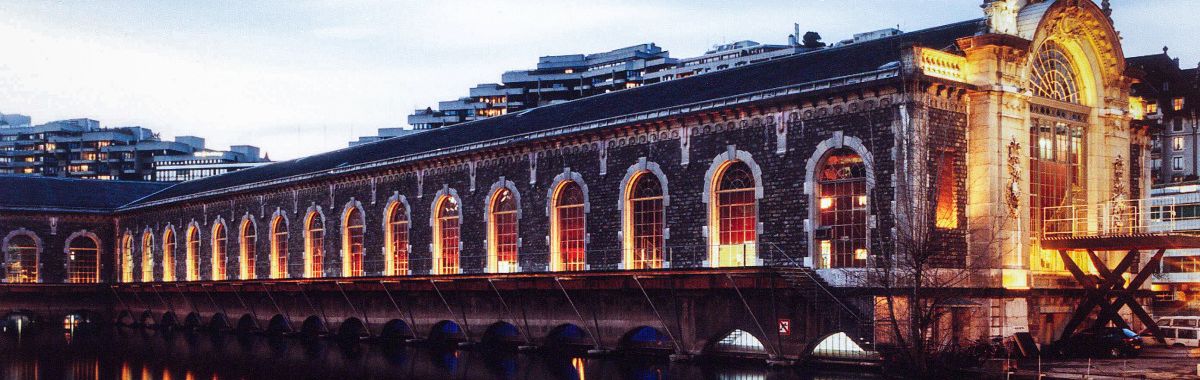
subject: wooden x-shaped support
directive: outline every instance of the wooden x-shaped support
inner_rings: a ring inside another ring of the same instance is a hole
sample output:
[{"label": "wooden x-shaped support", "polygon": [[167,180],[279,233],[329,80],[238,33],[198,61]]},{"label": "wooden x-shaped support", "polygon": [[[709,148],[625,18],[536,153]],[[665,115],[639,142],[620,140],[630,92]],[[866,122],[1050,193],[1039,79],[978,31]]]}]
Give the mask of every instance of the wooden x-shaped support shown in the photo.
[{"label": "wooden x-shaped support", "polygon": [[[1086,320],[1094,308],[1100,307],[1097,319],[1092,325],[1096,327],[1112,322],[1119,327],[1129,329],[1129,325],[1119,314],[1120,308],[1128,306],[1136,317],[1146,325],[1158,341],[1162,342],[1162,337],[1157,325],[1132,294],[1149,278],[1152,271],[1147,269],[1157,266],[1166,249],[1160,249],[1127,285],[1124,285],[1123,276],[1133,264],[1134,260],[1137,256],[1137,250],[1128,251],[1116,267],[1110,270],[1104,262],[1092,251],[1088,249],[1088,254],[1102,280],[1098,284],[1095,278],[1083,272],[1065,251],[1059,250],[1058,252],[1065,266],[1086,290],[1084,302],[1076,310],[1064,329],[1063,338],[1069,337],[1082,322]],[[1109,298],[1115,296],[1115,301]]]}]

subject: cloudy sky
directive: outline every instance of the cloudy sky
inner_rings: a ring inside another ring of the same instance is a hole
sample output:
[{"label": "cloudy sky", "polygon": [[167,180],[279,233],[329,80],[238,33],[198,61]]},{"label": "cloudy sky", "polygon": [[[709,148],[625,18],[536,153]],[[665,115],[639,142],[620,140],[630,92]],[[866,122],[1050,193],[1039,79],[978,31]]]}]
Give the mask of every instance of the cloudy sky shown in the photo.
[{"label": "cloudy sky", "polygon": [[[815,30],[832,42],[859,32],[898,26],[903,30],[913,30],[982,16],[978,0],[808,0],[743,2],[703,0],[473,1],[155,1],[0,1],[0,113],[30,114],[36,123],[81,116],[100,120],[104,126],[140,125],[160,131],[164,137],[195,134],[206,138],[210,147],[224,148],[231,144],[256,144],[278,160],[344,147],[348,141],[382,127],[406,126],[405,117],[413,110],[465,95],[473,84],[498,81],[501,71],[532,67],[541,55],[595,52],[653,41],[676,57],[696,56],[714,44],[749,39],[765,43],[783,43],[796,22],[802,31]],[[1200,49],[1191,41],[1200,34],[1200,24],[1188,18],[1200,13],[1200,0],[1112,0],[1116,25],[1124,37],[1127,56],[1157,53],[1167,44],[1188,68],[1200,61]]]}]

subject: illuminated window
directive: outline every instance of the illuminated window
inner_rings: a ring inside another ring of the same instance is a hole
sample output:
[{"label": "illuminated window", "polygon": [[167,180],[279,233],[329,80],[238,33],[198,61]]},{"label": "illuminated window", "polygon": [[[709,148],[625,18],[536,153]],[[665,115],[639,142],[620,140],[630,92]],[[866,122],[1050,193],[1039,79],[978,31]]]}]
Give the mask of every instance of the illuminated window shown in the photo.
[{"label": "illuminated window", "polygon": [[1046,41],[1032,61],[1031,84],[1035,96],[1062,102],[1080,104],[1079,91],[1073,66],[1065,52],[1054,41]]},{"label": "illuminated window", "polygon": [[1178,151],[1182,151],[1184,148],[1184,139],[1182,136],[1172,137],[1172,146],[1173,150]]},{"label": "illuminated window", "polygon": [[175,281],[175,251],[176,245],[174,233],[174,229],[172,227],[168,227],[164,230],[163,241],[163,257],[162,262],[163,270],[162,281]]},{"label": "illuminated window", "polygon": [[846,147],[830,152],[819,167],[817,189],[818,208],[817,215],[817,245],[820,257],[820,266],[826,268],[865,267],[868,249],[867,240],[867,231],[868,197],[866,181],[866,166],[861,156]]},{"label": "illuminated window", "polygon": [[5,254],[6,264],[5,282],[12,283],[32,283],[38,281],[39,267],[39,247],[32,233],[18,233],[8,240]]},{"label": "illuminated window", "polygon": [[434,230],[433,266],[431,270],[434,274],[456,274],[459,270],[459,249],[460,235],[459,204],[455,198],[448,196],[444,196],[437,202]]},{"label": "illuminated window", "polygon": [[1172,104],[1172,109],[1175,111],[1179,111],[1183,109],[1184,103],[1184,98],[1182,97],[1177,97],[1173,99]]},{"label": "illuminated window", "polygon": [[494,193],[490,205],[489,236],[489,271],[495,273],[507,273],[516,271],[517,267],[518,247],[518,238],[517,199],[509,188],[501,188]]},{"label": "illuminated window", "polygon": [[725,165],[715,176],[714,183],[717,184],[711,199],[715,200],[714,209],[715,213],[714,222],[716,243],[713,261],[713,265],[721,267],[752,265],[756,260],[756,251],[755,247],[757,226],[755,188],[755,179],[749,166],[740,161],[734,161]]},{"label": "illuminated window", "polygon": [[655,175],[646,171],[635,174],[627,193],[629,198],[626,204],[626,222],[628,237],[626,241],[626,260],[629,269],[650,269],[661,268],[663,264],[664,236],[664,196],[661,184]]},{"label": "illuminated window", "polygon": [[304,277],[308,278],[319,277],[323,276],[324,236],[323,219],[319,213],[313,211],[308,214],[305,219],[305,265]]},{"label": "illuminated window", "polygon": [[935,182],[937,185],[937,189],[935,223],[937,228],[948,229],[954,229],[958,227],[959,223],[957,202],[958,194],[958,180],[955,169],[955,160],[952,152],[942,152],[943,156],[938,161],[937,177]]},{"label": "illuminated window", "polygon": [[120,243],[121,271],[121,282],[133,282],[134,273],[133,268],[133,237],[131,233],[126,232],[122,237]]},{"label": "illuminated window", "polygon": [[1145,109],[1146,109],[1146,113],[1151,115],[1159,113],[1158,112],[1158,107],[1157,103],[1151,102],[1146,104]]},{"label": "illuminated window", "polygon": [[386,243],[389,254],[388,271],[389,275],[403,275],[408,274],[409,267],[408,263],[409,243],[408,235],[409,229],[408,211],[403,203],[394,201],[388,209]]},{"label": "illuminated window", "polygon": [[141,267],[142,271],[141,280],[143,282],[150,282],[154,281],[153,260],[153,234],[147,229],[143,234],[141,246],[142,263]]},{"label": "illuminated window", "polygon": [[344,228],[343,233],[344,249],[345,255],[343,269],[343,276],[358,277],[363,275],[364,234],[365,228],[363,217],[363,213],[356,207],[351,207],[342,220]]},{"label": "illuminated window", "polygon": [[200,244],[199,229],[194,225],[188,227],[186,234],[185,249],[185,275],[187,281],[194,281],[199,280],[199,273],[198,256],[200,248]]},{"label": "illuminated window", "polygon": [[99,276],[99,242],[88,236],[80,236],[68,242],[67,277],[69,283],[94,283],[98,282]]},{"label": "illuminated window", "polygon": [[256,262],[256,252],[257,236],[254,222],[251,219],[247,218],[243,220],[240,230],[240,252],[241,260],[239,260],[239,279],[252,279],[256,278],[255,274]]},{"label": "illuminated window", "polygon": [[277,216],[272,220],[271,227],[270,266],[271,278],[278,279],[288,278],[288,240],[287,221],[281,216]]},{"label": "illuminated window", "polygon": [[227,233],[224,223],[214,223],[212,235],[212,280],[219,281],[227,279],[226,267],[227,251]]},{"label": "illuminated window", "polygon": [[574,181],[564,181],[558,188],[553,200],[553,212],[551,229],[552,241],[552,270],[561,271],[575,271],[584,270],[586,266],[585,242],[586,238],[586,225],[584,209],[584,196],[581,186]]}]

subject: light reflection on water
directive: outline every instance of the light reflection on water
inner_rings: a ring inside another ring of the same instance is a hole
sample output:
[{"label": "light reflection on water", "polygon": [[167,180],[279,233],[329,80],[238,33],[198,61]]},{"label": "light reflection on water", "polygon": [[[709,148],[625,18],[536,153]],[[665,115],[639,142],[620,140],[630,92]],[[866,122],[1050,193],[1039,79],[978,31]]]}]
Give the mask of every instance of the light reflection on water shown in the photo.
[{"label": "light reflection on water", "polygon": [[851,372],[818,374],[795,368],[768,368],[760,364],[713,363],[710,359],[687,363],[672,363],[662,358],[635,356],[586,357],[557,350],[535,353],[477,347],[467,351],[432,347],[374,344],[346,345],[327,340],[307,341],[289,338],[182,332],[167,333],[149,330],[125,328],[102,328],[97,331],[73,334],[48,331],[18,338],[15,334],[0,334],[0,372],[4,379],[77,379],[84,380],[215,379],[554,379],[628,379],[649,380],[672,379],[697,380],[703,379],[738,380],[860,379],[868,376]]}]

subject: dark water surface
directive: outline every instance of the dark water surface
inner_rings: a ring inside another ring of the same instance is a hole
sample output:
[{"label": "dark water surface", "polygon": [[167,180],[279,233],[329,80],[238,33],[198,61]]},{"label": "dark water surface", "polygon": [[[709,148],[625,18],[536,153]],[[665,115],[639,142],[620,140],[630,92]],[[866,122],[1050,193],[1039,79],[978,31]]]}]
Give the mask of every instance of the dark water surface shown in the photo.
[{"label": "dark water surface", "polygon": [[88,332],[66,333],[59,329],[17,335],[10,332],[0,335],[0,373],[3,379],[297,379],[734,379],[742,380],[841,379],[873,378],[866,374],[851,372],[827,372],[798,368],[770,368],[760,363],[729,362],[701,359],[687,363],[672,363],[664,358],[640,355],[613,355],[597,358],[562,350],[547,350],[531,353],[477,346],[466,350],[394,344],[366,343],[342,344],[332,340],[303,340],[294,338],[200,332],[165,332],[138,328],[102,327]]}]

